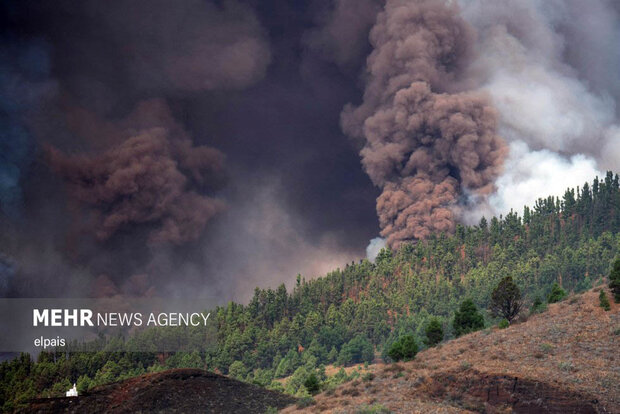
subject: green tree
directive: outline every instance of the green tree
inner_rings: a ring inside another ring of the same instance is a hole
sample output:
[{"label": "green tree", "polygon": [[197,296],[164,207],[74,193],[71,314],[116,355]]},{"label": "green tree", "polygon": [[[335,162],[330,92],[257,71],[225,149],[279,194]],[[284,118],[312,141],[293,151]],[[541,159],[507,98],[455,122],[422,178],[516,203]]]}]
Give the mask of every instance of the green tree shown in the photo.
[{"label": "green tree", "polygon": [[501,316],[506,319],[509,323],[518,315],[522,307],[522,301],[521,292],[517,285],[514,282],[511,276],[505,276],[499,283],[492,293],[491,298],[491,310],[494,316]]},{"label": "green tree", "polygon": [[425,329],[426,340],[425,338],[424,342],[427,346],[431,347],[436,345],[442,341],[444,335],[443,328],[440,321],[436,318],[432,318]]},{"label": "green tree", "polygon": [[327,356],[327,361],[328,363],[332,363],[336,361],[338,357],[338,352],[334,345],[332,347],[328,355]]},{"label": "green tree", "polygon": [[320,390],[320,382],[318,378],[315,373],[311,373],[306,379],[303,384],[307,390],[311,395],[313,395],[317,394]]},{"label": "green tree", "polygon": [[246,378],[248,371],[248,370],[242,361],[237,360],[232,363],[229,368],[229,375],[234,378],[237,379],[242,380]]},{"label": "green tree", "polygon": [[76,387],[78,391],[78,393],[83,393],[86,391],[91,387],[92,381],[87,375],[81,375],[78,379],[76,385]]},{"label": "green tree", "polygon": [[620,257],[615,260],[615,261],[611,272],[609,276],[609,287],[614,295],[614,299],[616,303],[620,303]]},{"label": "green tree", "polygon": [[251,380],[254,384],[265,387],[271,383],[273,379],[273,371],[269,369],[263,369],[259,368],[254,371],[252,380]]},{"label": "green tree", "polygon": [[374,359],[374,350],[372,345],[364,335],[357,335],[342,347],[338,359],[338,363],[342,365],[346,365],[355,363],[370,362]]},{"label": "green tree", "polygon": [[531,314],[543,312],[546,308],[546,304],[542,302],[540,296],[536,296],[534,300],[530,309]]},{"label": "green tree", "polygon": [[560,301],[564,299],[567,295],[565,291],[561,288],[557,282],[552,285],[551,291],[548,296],[547,299],[548,303],[555,303]]},{"label": "green tree", "polygon": [[394,361],[406,360],[405,361],[414,359],[418,351],[418,347],[413,336],[414,335],[406,335],[401,337],[391,345],[387,355]]},{"label": "green tree", "polygon": [[474,302],[470,299],[467,299],[462,302],[459,309],[455,313],[453,324],[454,333],[457,337],[484,328],[484,317],[479,312]]},{"label": "green tree", "polygon": [[189,368],[203,368],[204,366],[203,362],[198,351],[196,350],[190,353],[184,353],[180,361],[180,367]]},{"label": "green tree", "polygon": [[610,304],[605,291],[602,288],[599,294],[599,299],[600,307],[602,307],[605,311],[609,311],[611,308]]}]

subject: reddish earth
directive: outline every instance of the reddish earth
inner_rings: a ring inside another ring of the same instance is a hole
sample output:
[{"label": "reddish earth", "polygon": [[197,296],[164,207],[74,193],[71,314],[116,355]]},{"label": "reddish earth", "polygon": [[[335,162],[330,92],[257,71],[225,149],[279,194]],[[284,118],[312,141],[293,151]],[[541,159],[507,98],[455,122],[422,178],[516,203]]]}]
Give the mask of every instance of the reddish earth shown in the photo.
[{"label": "reddish earth", "polygon": [[20,412],[27,413],[184,413],[264,413],[269,407],[282,408],[295,402],[294,398],[253,385],[237,381],[220,375],[197,369],[178,369],[132,378],[121,382],[98,387],[78,397],[41,399],[33,401],[30,406]]}]

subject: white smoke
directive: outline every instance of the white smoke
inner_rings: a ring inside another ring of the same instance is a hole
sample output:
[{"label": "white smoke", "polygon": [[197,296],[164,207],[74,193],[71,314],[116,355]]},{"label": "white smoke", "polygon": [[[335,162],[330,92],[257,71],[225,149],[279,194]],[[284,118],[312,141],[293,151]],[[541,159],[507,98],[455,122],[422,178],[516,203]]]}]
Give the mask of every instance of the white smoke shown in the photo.
[{"label": "white smoke", "polygon": [[510,156],[506,163],[505,172],[496,182],[498,189],[496,193],[490,197],[489,202],[494,212],[504,214],[513,209],[520,211],[524,205],[532,206],[537,199],[551,195],[562,195],[567,188],[591,181],[594,176],[603,176],[596,168],[594,160],[581,154],[574,155],[568,158],[548,150],[533,151],[524,143],[519,140],[510,144]]},{"label": "white smoke", "polygon": [[[517,2],[505,0],[459,0],[463,17],[478,30],[478,56],[471,70],[480,80],[483,89],[492,97],[494,105],[500,113],[500,133],[510,144],[510,154],[503,173],[496,182],[497,190],[486,205],[463,215],[465,221],[472,222],[481,215],[505,213],[512,208],[519,210],[525,205],[532,205],[536,199],[550,195],[561,195],[566,188],[581,185],[607,169],[617,169],[620,165],[620,129],[617,116],[618,82],[617,75],[620,71],[619,49],[615,43],[604,41],[597,32],[620,33],[620,17],[617,9],[604,0],[586,2],[550,0],[525,0]],[[581,50],[585,47],[594,48],[600,56]]]},{"label": "white smoke", "polygon": [[366,256],[369,261],[373,262],[381,250],[381,249],[385,248],[386,244],[386,239],[379,237],[377,237],[370,240],[369,244],[366,249]]}]

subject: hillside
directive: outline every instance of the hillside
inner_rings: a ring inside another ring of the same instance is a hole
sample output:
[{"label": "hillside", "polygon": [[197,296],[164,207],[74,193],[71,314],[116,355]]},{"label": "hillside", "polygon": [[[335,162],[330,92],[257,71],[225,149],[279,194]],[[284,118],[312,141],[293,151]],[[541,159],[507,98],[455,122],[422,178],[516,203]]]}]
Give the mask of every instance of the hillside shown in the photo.
[{"label": "hillside", "polygon": [[[418,344],[423,344],[425,327],[436,318],[444,329],[444,340],[458,336],[451,327],[455,312],[464,299],[470,298],[483,313],[485,326],[493,326],[500,321],[488,311],[492,292],[503,277],[510,276],[521,290],[527,307],[536,300],[544,301],[556,283],[569,293],[584,292],[608,277],[611,263],[620,253],[620,177],[608,171],[605,177],[566,191],[562,197],[547,197],[524,209],[522,215],[515,212],[481,221],[475,226],[457,226],[453,234],[431,234],[427,239],[404,244],[397,250],[383,249],[373,261],[364,259],[308,281],[299,274],[294,288],[288,291],[283,283],[276,288],[256,288],[254,296],[248,304],[230,303],[211,310],[218,346],[205,345],[203,330],[166,329],[157,331],[157,335],[194,345],[174,354],[124,352],[121,338],[104,339],[55,352],[41,352],[35,361],[28,353],[0,364],[0,405],[3,411],[11,412],[33,398],[61,396],[74,382],[81,392],[144,374],[178,368],[199,368],[300,397],[308,394],[304,381],[314,374],[323,387],[334,386],[345,380],[343,375],[331,380],[325,376],[324,366],[347,366],[372,362],[402,336],[413,335]],[[148,341],[150,331],[145,331],[146,336],[127,340]]]},{"label": "hillside", "polygon": [[504,330],[490,329],[470,334],[421,352],[412,362],[374,366],[374,378],[350,382],[315,397],[316,404],[303,410],[290,407],[283,412],[355,413],[366,407],[372,407],[378,412],[410,413],[503,412],[530,413],[546,412],[557,413],[620,413],[620,359],[618,342],[620,338],[620,304],[612,304],[612,311],[606,312],[598,306],[598,287],[581,294],[575,295],[562,302],[550,305],[546,312],[533,315],[525,322],[513,325]]},{"label": "hillside", "polygon": [[281,408],[294,402],[294,398],[219,375],[196,369],[178,369],[169,371],[132,378],[121,382],[98,387],[83,395],[71,398],[60,397],[34,400],[28,407],[18,412],[25,413],[51,413],[55,412],[74,413],[124,413],[147,412],[172,412],[187,413],[191,412],[226,413],[263,413],[270,407]]}]

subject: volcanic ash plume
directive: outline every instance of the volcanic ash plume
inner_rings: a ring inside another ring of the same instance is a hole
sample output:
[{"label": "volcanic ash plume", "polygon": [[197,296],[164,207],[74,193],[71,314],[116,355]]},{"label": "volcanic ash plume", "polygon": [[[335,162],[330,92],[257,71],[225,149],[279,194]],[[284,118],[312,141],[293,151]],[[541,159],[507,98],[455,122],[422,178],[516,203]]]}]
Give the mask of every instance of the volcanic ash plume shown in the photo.
[{"label": "volcanic ash plume", "polygon": [[373,182],[383,190],[377,201],[377,210],[383,235],[391,247],[396,247],[406,240],[425,238],[432,231],[451,231],[463,204],[485,197],[493,191],[493,183],[499,174],[507,151],[503,141],[497,134],[497,115],[485,96],[477,92],[463,91],[468,80],[465,73],[469,62],[474,35],[471,29],[459,16],[457,8],[436,0],[408,1],[389,0],[371,32],[370,39],[374,49],[367,61],[367,81],[363,102],[358,108],[346,107],[342,115],[342,127],[346,134],[363,141],[362,164]]},{"label": "volcanic ash plume", "polygon": [[66,180],[72,198],[95,212],[94,232],[99,240],[108,239],[117,232],[135,225],[151,225],[149,240],[153,243],[169,242],[177,244],[197,239],[201,234],[207,222],[224,207],[223,201],[203,195],[201,191],[211,178],[223,168],[223,155],[217,150],[204,146],[194,147],[180,126],[174,123],[166,107],[159,100],[142,104],[129,120],[109,128],[126,127],[114,133],[128,138],[100,154],[68,156],[55,149],[49,149],[49,160],[51,167]]}]

